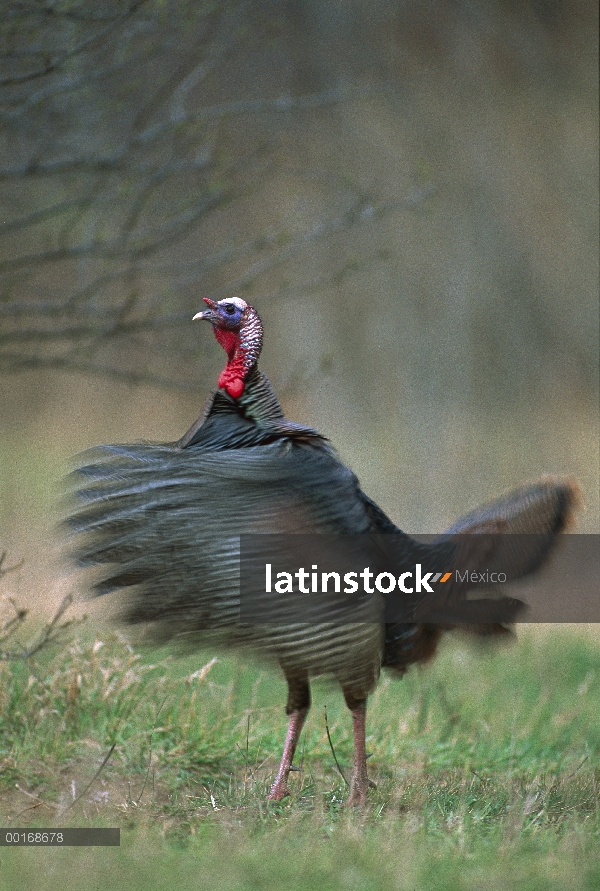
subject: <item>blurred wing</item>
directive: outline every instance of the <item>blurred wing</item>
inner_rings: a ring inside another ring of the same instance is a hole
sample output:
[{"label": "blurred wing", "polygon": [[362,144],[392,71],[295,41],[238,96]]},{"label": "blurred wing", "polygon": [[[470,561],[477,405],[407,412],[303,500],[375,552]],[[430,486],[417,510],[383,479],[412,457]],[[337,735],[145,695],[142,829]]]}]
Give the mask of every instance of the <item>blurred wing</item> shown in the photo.
[{"label": "blurred wing", "polygon": [[546,476],[532,484],[520,487],[462,517],[444,532],[444,536],[466,533],[499,532],[510,534],[557,534],[562,532],[572,524],[575,512],[581,505],[581,493],[577,481],[569,477]]},{"label": "blurred wing", "polygon": [[386,625],[383,665],[402,674],[411,663],[429,660],[435,653],[442,632],[456,626],[474,634],[495,636],[510,634],[509,625],[517,620],[525,608],[523,601],[510,597],[482,598],[467,601],[467,595],[475,586],[469,581],[457,582],[455,569],[463,570],[467,567],[474,572],[503,569],[512,580],[533,573],[550,557],[559,540],[559,534],[572,524],[575,512],[581,504],[580,488],[574,479],[548,476],[528,486],[523,486],[459,519],[437,539],[437,543],[452,542],[456,549],[452,567],[452,578],[445,586],[437,585],[434,593],[422,601],[422,615],[427,617],[421,624],[391,623]]},{"label": "blurred wing", "polygon": [[465,570],[476,575],[480,572],[504,572],[507,581],[519,579],[536,572],[551,556],[560,540],[559,534],[572,524],[575,512],[581,503],[579,486],[574,479],[548,476],[530,485],[521,487],[459,519],[437,540],[442,541],[450,539],[457,545],[457,552],[453,578],[444,592],[445,602],[438,599],[437,605],[444,608],[457,607],[462,622],[515,622],[525,606],[521,601],[507,597],[489,599],[465,600],[466,593],[477,586],[469,580],[459,581],[455,569],[465,580]]},{"label": "blurred wing", "polygon": [[[240,535],[246,533],[367,533],[372,525],[359,496],[356,477],[327,450],[281,440],[258,447],[210,452],[159,445],[104,446],[84,454],[85,464],[72,474],[71,513],[66,523],[73,533],[71,552],[80,565],[100,567],[93,588],[97,595],[122,588],[122,617],[128,622],[153,622],[157,637],[167,639],[214,631],[228,644],[248,642],[287,665],[299,665],[313,673],[360,674],[371,684],[378,670],[382,630],[377,624],[350,624],[346,612],[344,629],[337,623],[299,625],[297,616],[287,627],[240,626]],[[364,623],[370,603],[358,602],[355,620]]]}]

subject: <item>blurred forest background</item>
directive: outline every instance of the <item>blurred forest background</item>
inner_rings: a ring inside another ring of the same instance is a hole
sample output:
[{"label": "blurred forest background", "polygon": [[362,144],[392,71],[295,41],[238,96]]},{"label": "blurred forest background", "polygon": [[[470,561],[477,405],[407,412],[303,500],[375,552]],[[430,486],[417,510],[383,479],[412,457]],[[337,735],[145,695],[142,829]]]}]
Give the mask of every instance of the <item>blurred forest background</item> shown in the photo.
[{"label": "blurred forest background", "polygon": [[544,471],[574,473],[582,482],[588,507],[579,529],[598,531],[598,188],[597,3],[593,0],[398,0],[241,0],[7,0],[0,18],[0,544],[13,559],[26,558],[20,584],[46,603],[58,587],[50,562],[59,483],[71,454],[101,441],[176,440],[197,416],[223,365],[223,355],[207,327],[190,321],[202,298],[239,294],[256,306],[267,329],[262,362],[289,416],[327,433],[370,495],[408,532],[437,532],[460,512]]}]

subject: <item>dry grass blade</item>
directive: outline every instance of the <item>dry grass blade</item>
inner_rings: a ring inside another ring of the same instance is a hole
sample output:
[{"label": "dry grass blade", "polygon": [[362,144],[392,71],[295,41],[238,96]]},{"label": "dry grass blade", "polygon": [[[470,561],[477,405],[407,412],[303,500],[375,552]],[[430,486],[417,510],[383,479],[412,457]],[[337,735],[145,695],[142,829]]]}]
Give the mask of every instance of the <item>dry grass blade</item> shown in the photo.
[{"label": "dry grass blade", "polygon": [[338,762],[332,741],[328,724],[327,710],[325,705],[324,710],[325,724],[327,736],[331,751],[337,768],[346,786],[349,787],[349,784]]},{"label": "dry grass blade", "polygon": [[141,791],[136,801],[136,805],[140,803],[146,787],[152,763],[153,751],[152,747],[153,739],[153,734],[157,724],[159,716],[167,699],[166,695],[157,710],[153,725],[149,735],[149,746],[148,765]]},{"label": "dry grass blade", "polygon": [[113,743],[99,768],[90,781],[84,788],[82,792],[68,805],[60,811],[60,816],[68,810],[75,806],[80,801],[100,775],[110,758],[116,746],[116,742]]}]

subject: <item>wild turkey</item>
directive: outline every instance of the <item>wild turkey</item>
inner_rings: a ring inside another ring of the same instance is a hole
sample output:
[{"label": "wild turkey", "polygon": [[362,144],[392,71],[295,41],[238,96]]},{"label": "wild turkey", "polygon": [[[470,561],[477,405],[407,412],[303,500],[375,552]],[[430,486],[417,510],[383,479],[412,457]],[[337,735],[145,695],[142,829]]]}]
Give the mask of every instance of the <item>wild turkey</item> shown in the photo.
[{"label": "wild turkey", "polygon": [[[361,490],[354,474],[340,462],[327,440],[314,429],[287,420],[267,378],[256,367],[262,344],[262,326],[255,309],[237,297],[215,302],[204,297],[209,308],[193,317],[209,321],[227,356],[226,366],[197,423],[175,444],[104,445],[83,454],[83,464],[74,473],[73,506],[67,522],[76,535],[73,553],[80,564],[105,567],[92,588],[97,595],[124,588],[122,618],[128,623],[149,622],[161,639],[213,640],[226,646],[246,646],[279,663],[287,680],[289,725],[281,763],[269,797],[277,801],[289,793],[288,779],[298,739],[310,705],[309,678],[330,673],[339,681],[354,724],[354,763],[348,805],[364,803],[368,788],[365,743],[366,700],[375,686],[382,666],[402,674],[410,664],[432,657],[442,632],[453,626],[453,608],[465,602],[468,584],[448,584],[439,622],[404,621],[418,616],[419,597],[405,597],[409,608],[398,620],[373,622],[360,606],[343,621],[256,623],[240,621],[240,535],[247,533],[391,534],[396,570],[421,560],[457,557],[457,549],[466,548],[473,569],[484,565],[490,554],[490,539],[507,541],[505,536],[478,535],[467,539],[470,545],[453,546],[451,536],[457,533],[522,532],[543,534],[542,545],[518,558],[514,576],[533,572],[551,551],[557,535],[569,523],[578,501],[577,483],[565,478],[544,478],[462,518],[432,545],[421,544],[401,532]],[[477,614],[468,627],[478,633],[502,633],[519,612],[519,601],[504,599],[489,613]]]}]

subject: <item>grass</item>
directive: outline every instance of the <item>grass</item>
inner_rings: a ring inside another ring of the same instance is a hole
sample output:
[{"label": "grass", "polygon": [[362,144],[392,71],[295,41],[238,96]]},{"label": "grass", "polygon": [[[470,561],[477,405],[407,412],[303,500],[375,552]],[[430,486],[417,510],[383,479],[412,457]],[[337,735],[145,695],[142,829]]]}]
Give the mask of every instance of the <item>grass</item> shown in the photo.
[{"label": "grass", "polygon": [[[285,686],[278,674],[229,655],[214,662],[212,651],[174,660],[164,651],[135,651],[124,637],[110,631],[100,639],[75,638],[58,649],[45,648],[33,659],[0,664],[0,824],[4,826],[120,826],[121,848],[0,849],[0,889],[146,888],[253,889],[421,889],[528,889],[600,889],[599,846],[600,648],[593,639],[563,628],[544,635],[527,629],[516,646],[484,652],[461,641],[449,642],[433,665],[397,681],[385,676],[370,701],[368,728],[369,771],[377,785],[364,812],[351,812],[339,807],[346,792],[327,741],[324,707],[338,760],[348,774],[352,751],[350,721],[339,691],[323,682],[314,685],[313,704],[292,778],[293,795],[280,804],[265,804],[285,734]],[[113,745],[112,755],[98,776],[98,770]]]}]

